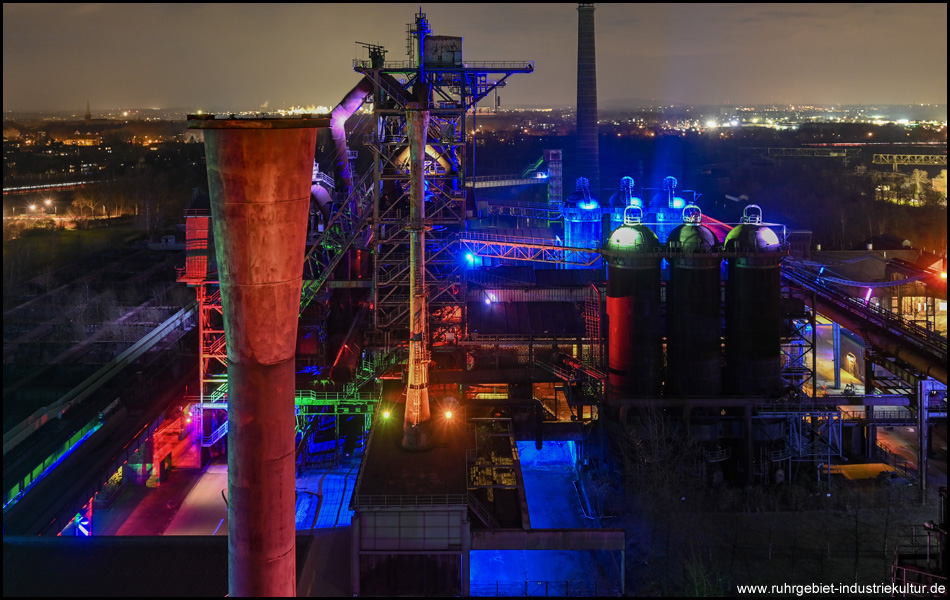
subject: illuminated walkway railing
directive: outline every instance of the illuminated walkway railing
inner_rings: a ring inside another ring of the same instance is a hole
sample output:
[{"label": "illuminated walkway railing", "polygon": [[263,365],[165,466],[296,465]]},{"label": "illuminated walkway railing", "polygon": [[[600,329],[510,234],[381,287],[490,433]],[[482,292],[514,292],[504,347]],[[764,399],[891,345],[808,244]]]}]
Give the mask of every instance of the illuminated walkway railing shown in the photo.
[{"label": "illuminated walkway railing", "polygon": [[510,174],[506,175],[499,175],[477,176],[470,179],[471,187],[478,188],[507,187],[511,186],[526,185],[547,184],[547,177],[543,174],[527,177],[520,174]]},{"label": "illuminated walkway railing", "polygon": [[39,481],[55,468],[70,454],[102,426],[102,420],[96,420],[88,423],[73,435],[22,479],[13,485],[10,490],[5,490],[3,509],[5,511]]},{"label": "illuminated walkway railing", "polygon": [[466,232],[460,235],[460,243],[473,254],[480,257],[562,264],[572,264],[591,267],[600,257],[600,251],[594,248],[570,247],[552,243],[552,239],[500,235],[475,232]]}]

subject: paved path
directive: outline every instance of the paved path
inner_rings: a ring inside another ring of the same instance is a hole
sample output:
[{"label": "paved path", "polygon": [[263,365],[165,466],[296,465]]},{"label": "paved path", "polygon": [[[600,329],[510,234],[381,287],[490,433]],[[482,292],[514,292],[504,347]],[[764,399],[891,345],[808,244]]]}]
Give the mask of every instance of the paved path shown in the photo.
[{"label": "paved path", "polygon": [[208,466],[182,503],[179,509],[165,531],[163,535],[228,535],[228,511],[225,499],[227,491],[227,464]]}]

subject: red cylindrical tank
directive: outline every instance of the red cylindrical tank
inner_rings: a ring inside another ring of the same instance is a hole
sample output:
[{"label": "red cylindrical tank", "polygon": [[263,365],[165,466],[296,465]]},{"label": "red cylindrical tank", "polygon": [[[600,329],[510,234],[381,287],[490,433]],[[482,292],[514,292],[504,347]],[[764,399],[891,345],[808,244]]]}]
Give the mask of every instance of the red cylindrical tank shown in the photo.
[{"label": "red cylindrical tank", "polygon": [[[658,394],[661,380],[659,376],[662,365],[660,318],[660,257],[656,254],[660,244],[653,231],[628,216],[624,225],[613,231],[606,245],[604,255],[608,263],[607,312],[609,322],[608,361],[608,380],[610,396],[641,396]],[[640,208],[628,209],[629,214],[639,214]]]},{"label": "red cylindrical tank", "polygon": [[212,213],[228,354],[229,424],[228,438],[229,590],[231,596],[294,596],[296,591],[295,543],[294,396],[294,356],[308,218],[311,176],[317,130],[324,122],[306,118],[288,119],[193,119],[188,127],[204,129]]}]

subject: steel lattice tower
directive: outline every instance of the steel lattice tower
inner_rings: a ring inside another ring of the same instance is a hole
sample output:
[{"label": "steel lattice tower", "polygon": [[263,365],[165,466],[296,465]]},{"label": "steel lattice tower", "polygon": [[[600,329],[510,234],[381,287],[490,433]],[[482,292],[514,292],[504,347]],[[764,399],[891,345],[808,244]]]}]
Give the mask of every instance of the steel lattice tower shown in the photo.
[{"label": "steel lattice tower", "polygon": [[425,274],[430,342],[442,340],[450,333],[457,335],[464,333],[465,314],[465,284],[461,276],[458,239],[466,218],[466,150],[468,119],[478,101],[499,87],[512,74],[533,72],[533,61],[462,62],[460,37],[431,36],[424,13],[418,13],[414,24],[410,25],[408,47],[411,57],[406,61],[384,62],[384,49],[370,45],[370,60],[355,60],[354,69],[372,80],[375,127],[370,143],[374,154],[373,175],[373,293],[375,345],[389,345],[392,331],[406,331],[409,327],[410,262],[408,145],[406,109],[408,104],[422,102],[430,108],[427,139],[425,227],[426,231]]}]

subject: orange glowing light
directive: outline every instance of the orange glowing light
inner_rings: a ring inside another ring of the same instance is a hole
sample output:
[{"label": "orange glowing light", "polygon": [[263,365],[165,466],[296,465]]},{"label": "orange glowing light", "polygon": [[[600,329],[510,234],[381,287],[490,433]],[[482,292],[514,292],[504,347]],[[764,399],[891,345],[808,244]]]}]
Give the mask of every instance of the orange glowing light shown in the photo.
[{"label": "orange glowing light", "polygon": [[446,411],[445,413],[445,417],[448,419],[451,419],[453,415],[454,414],[450,411]]}]

